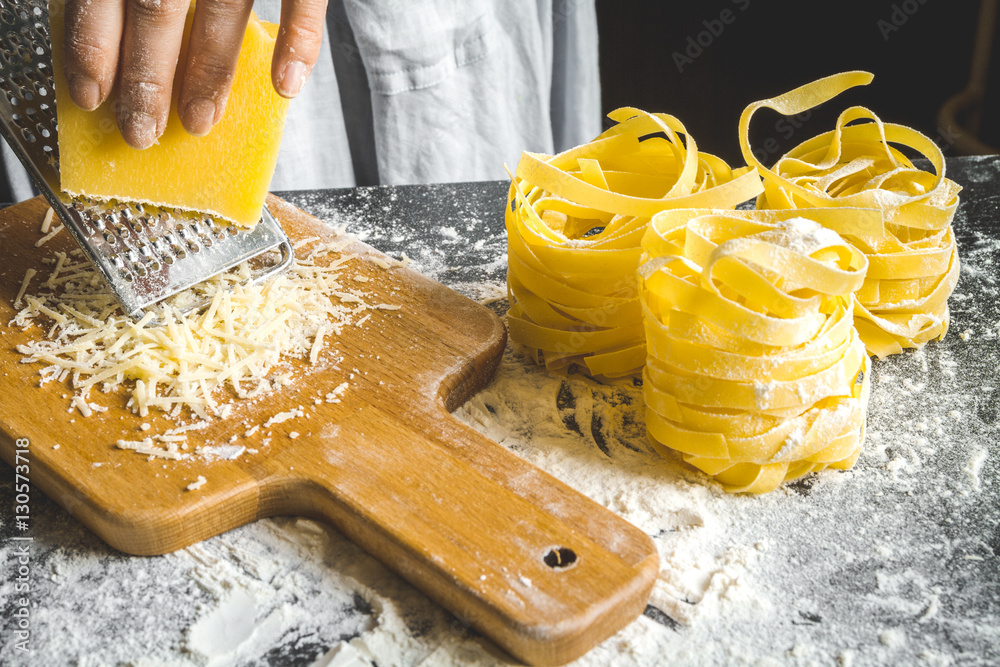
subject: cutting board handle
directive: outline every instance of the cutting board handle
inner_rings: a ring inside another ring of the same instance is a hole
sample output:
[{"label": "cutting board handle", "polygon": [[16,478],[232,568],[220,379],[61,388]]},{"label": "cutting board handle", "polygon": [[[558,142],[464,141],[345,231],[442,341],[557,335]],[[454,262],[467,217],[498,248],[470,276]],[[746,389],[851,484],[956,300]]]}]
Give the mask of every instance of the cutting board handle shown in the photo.
[{"label": "cutting board handle", "polygon": [[[637,528],[438,409],[434,419],[404,419],[369,407],[337,425],[335,437],[322,440],[327,465],[309,469],[292,490],[282,478],[281,503],[271,503],[269,514],[301,514],[327,521],[418,588],[518,657],[531,664],[562,664],[577,657],[630,622],[643,610],[658,568],[658,556],[651,539]],[[414,425],[435,423],[429,434]],[[370,440],[366,434],[378,434],[379,441]]]}]

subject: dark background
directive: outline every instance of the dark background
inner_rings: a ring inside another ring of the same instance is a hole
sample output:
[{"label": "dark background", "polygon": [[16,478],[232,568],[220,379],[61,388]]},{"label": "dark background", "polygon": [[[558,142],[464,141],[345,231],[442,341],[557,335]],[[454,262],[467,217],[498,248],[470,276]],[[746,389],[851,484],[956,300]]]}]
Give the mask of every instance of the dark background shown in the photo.
[{"label": "dark background", "polygon": [[[738,147],[737,126],[743,107],[754,101],[771,97],[821,77],[845,70],[864,69],[876,75],[870,86],[853,89],[819,108],[793,136],[774,127],[781,116],[767,108],[755,114],[750,141],[755,148],[772,136],[780,146],[768,164],[802,141],[833,128],[836,116],[849,105],[867,106],[883,120],[911,126],[935,140],[948,156],[960,153],[949,138],[958,128],[939,128],[936,118],[942,103],[965,87],[969,79],[974,36],[980,5],[979,1],[909,0],[854,2],[766,2],[762,0],[710,0],[695,2],[597,0],[603,111],[625,106],[672,114],[685,124],[701,149],[720,156],[733,166],[744,164]],[[1000,145],[1000,39],[995,39],[980,138],[994,146]],[[730,25],[718,21],[724,9],[732,13]],[[674,52],[694,60],[677,66]],[[702,46],[691,47],[702,32]],[[710,34],[706,21],[720,34]]]}]

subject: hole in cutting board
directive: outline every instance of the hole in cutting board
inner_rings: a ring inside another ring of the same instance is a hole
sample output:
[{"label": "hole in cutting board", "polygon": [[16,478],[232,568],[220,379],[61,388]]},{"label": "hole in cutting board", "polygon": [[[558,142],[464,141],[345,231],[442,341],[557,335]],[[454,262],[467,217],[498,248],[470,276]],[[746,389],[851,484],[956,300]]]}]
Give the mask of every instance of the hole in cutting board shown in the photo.
[{"label": "hole in cutting board", "polygon": [[554,569],[565,569],[576,563],[578,557],[573,550],[565,547],[552,547],[546,554],[543,559],[546,565]]}]

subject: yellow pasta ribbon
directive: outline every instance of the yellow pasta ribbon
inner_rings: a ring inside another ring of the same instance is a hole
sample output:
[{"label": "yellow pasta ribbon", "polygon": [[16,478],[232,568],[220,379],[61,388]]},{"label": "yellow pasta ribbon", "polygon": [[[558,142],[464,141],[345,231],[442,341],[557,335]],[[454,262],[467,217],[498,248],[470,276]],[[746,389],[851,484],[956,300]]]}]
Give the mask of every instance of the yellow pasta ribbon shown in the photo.
[{"label": "yellow pasta ribbon", "polygon": [[636,274],[641,252],[640,243],[652,216],[666,209],[700,207],[729,209],[762,193],[760,178],[752,167],[733,171],[722,159],[698,151],[696,143],[676,117],[623,107],[608,115],[618,123],[591,142],[553,156],[524,152],[512,179],[505,216],[508,239],[508,325],[511,338],[530,350],[535,360],[553,369],[576,363],[593,375],[613,377],[639,373],[645,361],[646,353]]},{"label": "yellow pasta ribbon", "polygon": [[765,493],[787,480],[829,467],[847,469],[856,461],[863,443],[869,387],[870,361],[854,324],[854,293],[864,285],[869,259],[830,228],[839,228],[879,238],[883,227],[881,211],[869,209],[827,209],[811,211],[752,211],[674,210],[656,214],[644,235],[638,283],[648,355],[643,374],[647,429],[651,442],[662,453],[677,451],[684,460],[721,482],[729,492]]},{"label": "yellow pasta ribbon", "polygon": [[[927,137],[907,127],[883,122],[866,107],[849,107],[838,118],[835,129],[803,142],[783,156],[770,170],[754,157],[747,135],[752,115],[764,106],[787,116],[802,113],[857,85],[867,85],[874,77],[866,72],[847,72],[821,79],[776,97],[750,104],[740,118],[739,134],[743,156],[764,177],[765,191],[757,200],[758,209],[802,209],[807,216],[813,208],[845,207],[874,208],[883,211],[886,233],[879,237],[844,230],[845,239],[866,254],[870,264],[866,280],[855,294],[856,326],[869,352],[881,358],[908,348],[921,348],[928,340],[944,338],[950,321],[947,300],[958,282],[959,259],[951,222],[959,203],[960,186],[945,177],[945,163],[940,149]],[[926,157],[934,173],[917,168],[897,146],[908,148]]]}]

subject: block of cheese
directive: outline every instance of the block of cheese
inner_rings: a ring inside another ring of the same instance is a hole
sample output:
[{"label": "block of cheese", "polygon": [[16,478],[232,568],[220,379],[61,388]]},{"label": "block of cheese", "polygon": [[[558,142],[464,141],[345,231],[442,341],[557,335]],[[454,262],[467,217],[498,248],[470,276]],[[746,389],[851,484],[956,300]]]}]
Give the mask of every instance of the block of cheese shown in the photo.
[{"label": "block of cheese", "polygon": [[[176,109],[180,80],[175,80],[174,94],[166,130],[155,145],[141,151],[128,146],[118,130],[115,113],[116,90],[98,109],[88,112],[76,106],[70,98],[62,66],[63,3],[52,2],[50,12],[57,111],[61,188],[69,194],[147,203],[209,213],[246,227],[257,224],[275,166],[289,102],[273,90],[270,78],[270,64],[278,27],[250,15],[232,88],[222,120],[204,137],[190,136],[183,128]],[[193,13],[189,13],[182,55],[186,50]]]}]

